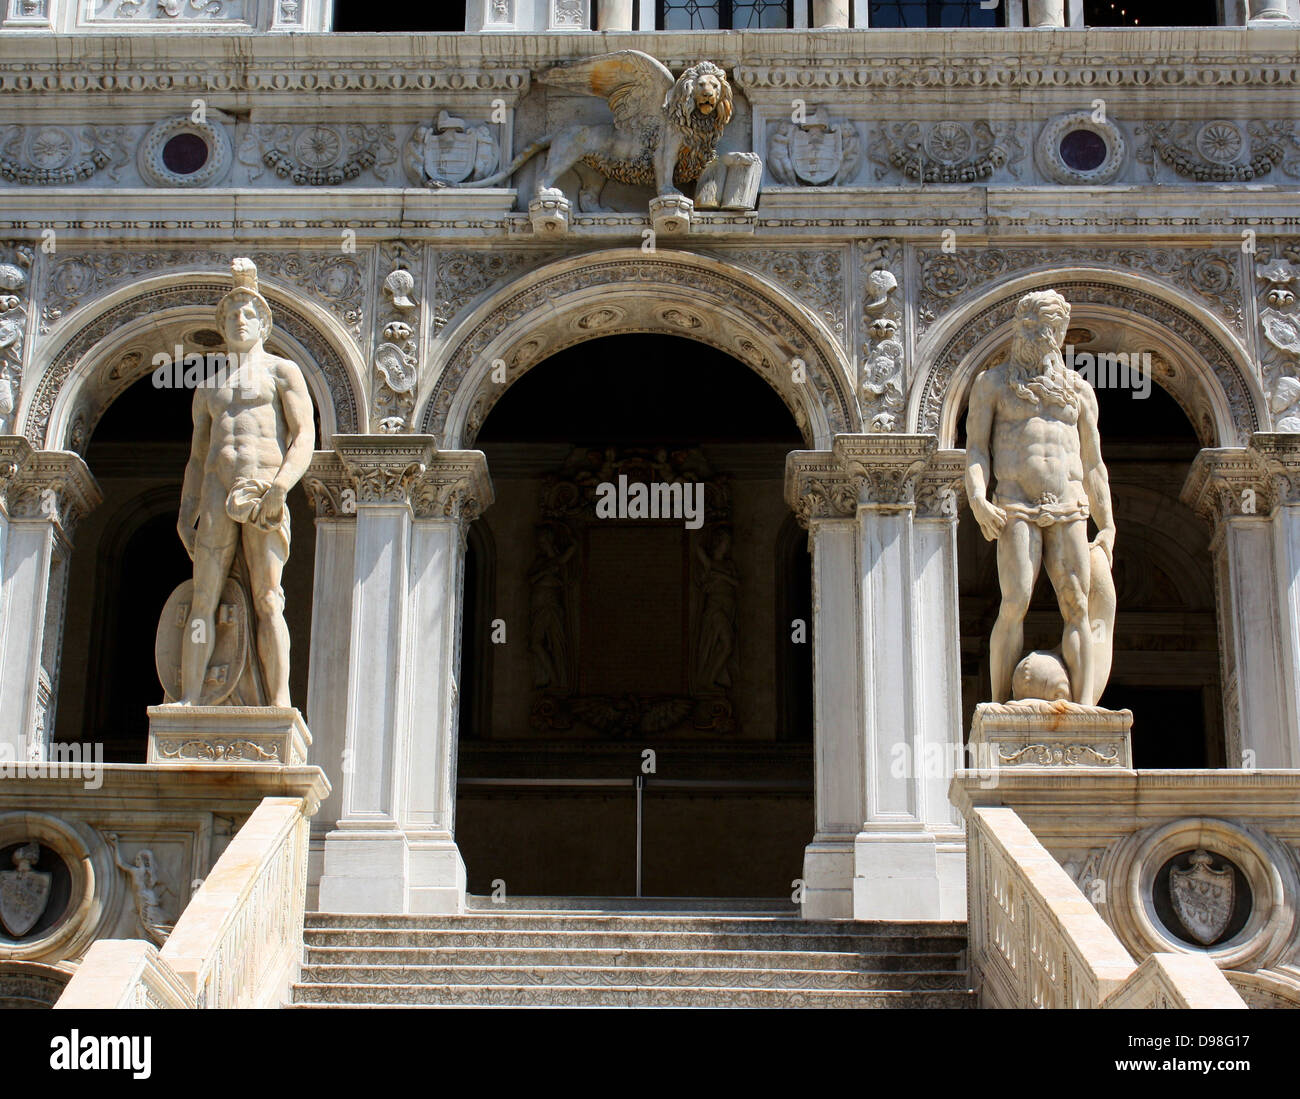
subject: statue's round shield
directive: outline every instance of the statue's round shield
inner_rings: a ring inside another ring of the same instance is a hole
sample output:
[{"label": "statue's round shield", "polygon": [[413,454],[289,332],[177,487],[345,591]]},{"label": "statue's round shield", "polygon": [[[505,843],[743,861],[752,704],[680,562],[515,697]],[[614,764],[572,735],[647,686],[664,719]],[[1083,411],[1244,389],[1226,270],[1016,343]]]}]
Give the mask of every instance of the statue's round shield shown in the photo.
[{"label": "statue's round shield", "polygon": [[[219,705],[227,699],[241,680],[249,657],[249,624],[251,620],[249,600],[244,586],[233,578],[228,578],[223,588],[214,623],[215,638],[199,705]],[[164,607],[158,627],[155,650],[156,670],[169,703],[181,698],[181,648],[203,625],[191,620],[193,580],[186,580],[174,590]]]}]

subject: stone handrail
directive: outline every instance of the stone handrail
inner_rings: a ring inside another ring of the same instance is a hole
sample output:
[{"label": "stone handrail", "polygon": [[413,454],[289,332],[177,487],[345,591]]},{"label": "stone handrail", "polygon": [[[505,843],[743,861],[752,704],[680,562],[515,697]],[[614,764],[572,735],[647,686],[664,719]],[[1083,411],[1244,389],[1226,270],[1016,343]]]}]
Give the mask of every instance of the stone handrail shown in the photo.
[{"label": "stone handrail", "polygon": [[1208,957],[1173,953],[1152,955],[1140,967],[1056,860],[1010,807],[987,807],[968,810],[969,939],[972,976],[984,1007],[1017,1008],[1205,1007],[1244,1008],[1245,1004]]},{"label": "stone handrail", "polygon": [[305,799],[294,797],[266,797],[239,830],[181,916],[160,953],[140,940],[103,940],[94,944],[56,1005],[61,1008],[157,1007],[260,1008],[280,1006],[300,962],[306,897],[307,853],[310,814]]}]

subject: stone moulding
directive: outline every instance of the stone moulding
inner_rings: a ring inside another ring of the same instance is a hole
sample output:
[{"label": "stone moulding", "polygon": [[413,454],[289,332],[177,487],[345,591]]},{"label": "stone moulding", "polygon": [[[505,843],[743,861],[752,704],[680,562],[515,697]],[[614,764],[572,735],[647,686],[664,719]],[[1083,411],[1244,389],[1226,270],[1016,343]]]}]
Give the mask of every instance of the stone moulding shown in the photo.
[{"label": "stone moulding", "polygon": [[242,764],[300,766],[305,764],[312,737],[299,711],[289,707],[209,706],[164,705],[148,707],[149,724],[148,763],[173,765]]}]

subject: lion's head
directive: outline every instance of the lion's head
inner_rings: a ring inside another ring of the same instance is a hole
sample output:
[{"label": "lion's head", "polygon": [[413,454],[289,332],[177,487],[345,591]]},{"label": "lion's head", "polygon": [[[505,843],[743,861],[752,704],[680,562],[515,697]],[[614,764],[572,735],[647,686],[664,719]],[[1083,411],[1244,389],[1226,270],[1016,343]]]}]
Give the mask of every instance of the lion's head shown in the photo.
[{"label": "lion's head", "polygon": [[732,90],[724,70],[715,64],[705,61],[686,69],[677,80],[665,101],[664,108],[670,121],[686,129],[699,131],[701,124],[719,135],[732,117],[733,109]]}]

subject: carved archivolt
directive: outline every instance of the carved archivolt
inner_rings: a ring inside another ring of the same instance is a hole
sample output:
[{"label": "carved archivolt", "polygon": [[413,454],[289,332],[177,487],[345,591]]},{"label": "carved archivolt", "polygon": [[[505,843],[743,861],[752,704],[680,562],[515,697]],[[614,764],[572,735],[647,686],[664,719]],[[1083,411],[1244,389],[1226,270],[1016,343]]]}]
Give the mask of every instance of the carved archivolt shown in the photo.
[{"label": "carved archivolt", "polygon": [[[210,313],[230,286],[204,272],[181,284],[138,292],[92,317],[39,358],[46,365],[21,413],[21,430],[33,447],[59,449],[69,446],[77,417],[67,410],[77,404],[77,398],[98,371],[100,346],[122,329],[149,318],[199,309]],[[282,295],[267,287],[274,311],[277,330],[303,350],[303,366],[318,405],[327,394],[329,407],[320,409],[323,435],[361,431],[362,404],[354,379],[360,374],[356,363],[347,362],[334,342],[324,336],[318,321]],[[117,394],[152,369],[148,358],[127,355],[105,375],[113,384],[101,393],[95,409],[80,409],[80,438],[88,438],[100,414]],[[56,403],[66,411],[55,419]]]},{"label": "carved archivolt", "polygon": [[565,261],[527,276],[490,299],[452,331],[440,362],[432,364],[433,385],[425,392],[419,430],[438,436],[439,446],[469,446],[490,409],[512,382],[542,359],[593,336],[645,332],[682,335],[716,347],[746,363],[768,381],[791,410],[807,440],[825,446],[834,434],[858,430],[859,415],[851,390],[852,371],[834,337],[819,319],[777,288],[735,268],[685,252],[644,253],[631,248]]},{"label": "carved archivolt", "polygon": [[1032,290],[1055,288],[1075,307],[1074,319],[1082,319],[1091,307],[1108,315],[1130,318],[1134,326],[1161,333],[1159,342],[1184,349],[1181,371],[1156,371],[1156,380],[1168,384],[1172,378],[1181,378],[1185,386],[1170,389],[1201,434],[1212,433],[1217,446],[1243,445],[1251,433],[1263,429],[1268,422],[1259,380],[1242,365],[1246,355],[1187,311],[1147,291],[1114,282],[1047,275],[1033,280],[1019,279],[983,305],[944,316],[928,349],[918,347],[917,360],[930,364],[924,376],[917,379],[909,403],[909,422],[914,432],[940,434],[942,445],[951,445],[960,404],[971,379],[997,349],[999,334],[1008,330],[1019,297]]}]

